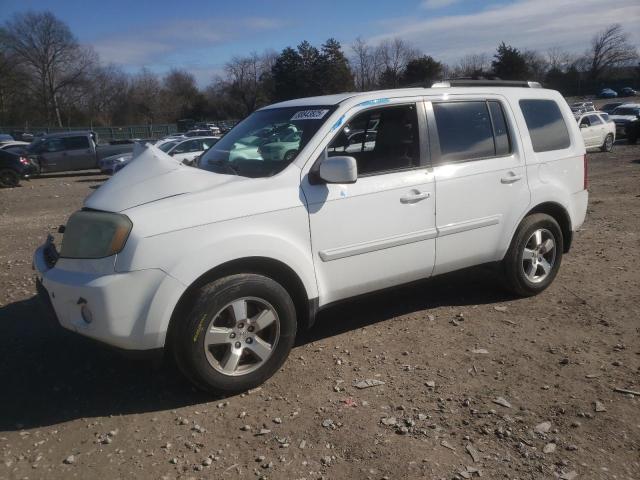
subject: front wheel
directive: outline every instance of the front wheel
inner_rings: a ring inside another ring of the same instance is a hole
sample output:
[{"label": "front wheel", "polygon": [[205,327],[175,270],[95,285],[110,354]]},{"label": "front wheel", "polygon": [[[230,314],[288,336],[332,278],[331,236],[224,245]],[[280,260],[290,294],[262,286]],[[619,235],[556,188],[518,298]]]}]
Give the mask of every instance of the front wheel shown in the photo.
[{"label": "front wheel", "polygon": [[20,181],[20,177],[16,171],[9,169],[2,169],[0,172],[0,187],[10,188],[11,187],[15,187],[19,185]]},{"label": "front wheel", "polygon": [[605,138],[604,142],[600,149],[601,149],[602,152],[610,152],[613,150],[614,142],[614,138],[612,134],[608,134]]},{"label": "front wheel", "polygon": [[270,278],[255,274],[238,274],[219,279],[201,288],[188,315],[177,328],[174,338],[174,353],[179,368],[193,383],[204,390],[215,392],[232,392],[243,391],[260,385],[274,374],[285,361],[294,343],[296,332],[296,311],[291,297],[281,285]]},{"label": "front wheel", "polygon": [[517,230],[509,249],[503,261],[506,285],[509,290],[520,296],[532,296],[541,292],[551,284],[557,274],[561,263],[563,250],[563,237],[561,228],[554,218],[545,214],[531,214],[524,219]]}]

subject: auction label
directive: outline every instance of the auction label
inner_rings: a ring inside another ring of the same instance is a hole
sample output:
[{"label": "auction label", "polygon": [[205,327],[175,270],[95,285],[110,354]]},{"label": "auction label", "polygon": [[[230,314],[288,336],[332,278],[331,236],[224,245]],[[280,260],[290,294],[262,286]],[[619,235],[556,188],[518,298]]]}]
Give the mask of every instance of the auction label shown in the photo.
[{"label": "auction label", "polygon": [[328,113],[329,109],[322,109],[318,110],[305,110],[296,112],[291,119],[291,121],[300,120],[314,120],[321,119]]}]

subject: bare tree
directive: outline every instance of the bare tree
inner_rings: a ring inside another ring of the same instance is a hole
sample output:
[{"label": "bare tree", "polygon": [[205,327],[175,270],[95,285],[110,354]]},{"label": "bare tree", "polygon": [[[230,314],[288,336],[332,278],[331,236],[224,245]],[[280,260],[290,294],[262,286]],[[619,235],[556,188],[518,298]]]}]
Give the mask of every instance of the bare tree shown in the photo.
[{"label": "bare tree", "polygon": [[67,26],[50,12],[37,13],[28,12],[16,15],[6,25],[3,37],[3,42],[28,70],[34,80],[33,88],[39,96],[48,122],[53,111],[58,126],[63,126],[59,105],[59,97],[66,88],[76,86],[97,61],[94,51],[80,45]]},{"label": "bare tree", "polygon": [[277,57],[277,53],[271,51],[267,51],[260,55],[256,51],[245,57],[235,56],[225,64],[226,79],[227,89],[232,98],[239,102],[244,109],[244,116],[252,112],[262,103],[266,100],[266,93],[264,90],[270,83],[271,72]]},{"label": "bare tree", "polygon": [[546,57],[534,50],[524,50],[523,56],[527,65],[528,72],[530,76],[529,79],[540,82],[544,80],[546,74],[549,69],[549,63]]},{"label": "bare tree", "polygon": [[548,49],[546,53],[547,61],[550,70],[565,71],[572,63],[575,59],[573,55],[558,46],[555,46]]},{"label": "bare tree", "polygon": [[490,71],[491,67],[491,63],[489,55],[485,53],[474,53],[472,54],[468,54],[462,57],[454,69],[455,75],[463,77],[472,77],[481,76]]},{"label": "bare tree", "polygon": [[90,74],[87,83],[85,87],[88,92],[87,107],[90,117],[91,124],[95,121],[99,124],[106,125],[111,125],[118,111],[123,107],[129,87],[129,78],[122,70],[114,65],[108,65],[95,67]]},{"label": "bare tree", "polygon": [[130,98],[136,117],[146,123],[159,123],[164,119],[162,116],[163,107],[162,102],[162,87],[159,79],[157,75],[145,68],[143,68],[140,73],[133,77],[131,83]]},{"label": "bare tree", "polygon": [[379,51],[366,43],[360,36],[354,42],[351,47],[354,54],[350,62],[352,67],[354,77],[356,86],[360,91],[366,91],[375,88],[380,71],[381,56]]},{"label": "bare tree", "polygon": [[395,38],[392,40],[386,40],[380,43],[376,50],[376,55],[379,59],[381,69],[387,77],[393,79],[393,86],[397,87],[402,71],[405,69],[408,62],[420,56],[420,52],[411,46],[403,40],[399,38]]},{"label": "bare tree", "polygon": [[626,34],[620,24],[614,24],[609,26],[594,36],[592,40],[591,48],[587,55],[588,63],[588,72],[592,80],[597,80],[613,67],[626,65],[638,59],[638,53],[635,47],[630,44],[628,34]]}]

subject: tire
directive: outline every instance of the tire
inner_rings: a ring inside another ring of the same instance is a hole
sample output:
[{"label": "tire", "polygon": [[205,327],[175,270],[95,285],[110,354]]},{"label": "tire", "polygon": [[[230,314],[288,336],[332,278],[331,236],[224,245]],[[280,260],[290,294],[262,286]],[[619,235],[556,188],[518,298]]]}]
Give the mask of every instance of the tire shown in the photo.
[{"label": "tire", "polygon": [[[562,231],[556,220],[547,214],[533,214],[528,216],[522,221],[513,238],[508,251],[503,260],[504,278],[507,289],[519,296],[527,297],[535,295],[546,289],[553,281],[560,267],[564,245]],[[546,240],[551,240],[553,245],[549,244]],[[545,259],[546,264],[539,259]]]},{"label": "tire", "polygon": [[172,339],[172,346],[177,365],[184,375],[200,388],[210,392],[240,392],[256,387],[276,373],[285,361],[294,343],[297,328],[296,313],[292,299],[285,289],[273,279],[258,274],[238,274],[219,279],[202,287],[195,296],[192,308],[176,329]]},{"label": "tire", "polygon": [[2,169],[0,172],[0,187],[9,188],[13,187],[17,187],[20,183],[20,177],[18,173],[11,169]]},{"label": "tire", "polygon": [[286,152],[283,158],[283,161],[291,163],[295,158],[298,152],[296,151],[298,150],[291,150]]},{"label": "tire", "polygon": [[612,134],[608,134],[605,138],[604,142],[600,149],[603,152],[611,152],[613,149],[614,143],[614,139]]}]

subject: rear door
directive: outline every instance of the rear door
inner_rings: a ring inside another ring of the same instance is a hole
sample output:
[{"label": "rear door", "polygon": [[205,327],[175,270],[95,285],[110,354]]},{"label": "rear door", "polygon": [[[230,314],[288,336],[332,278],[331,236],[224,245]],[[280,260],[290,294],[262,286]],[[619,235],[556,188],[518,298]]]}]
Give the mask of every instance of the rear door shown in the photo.
[{"label": "rear door", "polygon": [[437,196],[436,209],[436,222],[438,233],[436,241],[436,260],[434,275],[500,259],[505,238],[511,236],[522,213],[530,204],[530,194],[527,182],[524,157],[512,114],[506,101],[498,97],[480,98],[469,97],[453,100],[440,100],[427,103],[427,109]]},{"label": "rear door", "polygon": [[86,135],[74,136],[64,137],[63,140],[69,164],[69,170],[81,170],[97,168],[97,162],[96,157],[88,136]]},{"label": "rear door", "polygon": [[589,115],[590,127],[593,136],[592,139],[594,147],[600,147],[604,143],[604,139],[607,133],[607,129],[605,128],[605,124],[600,117],[596,114]]}]

